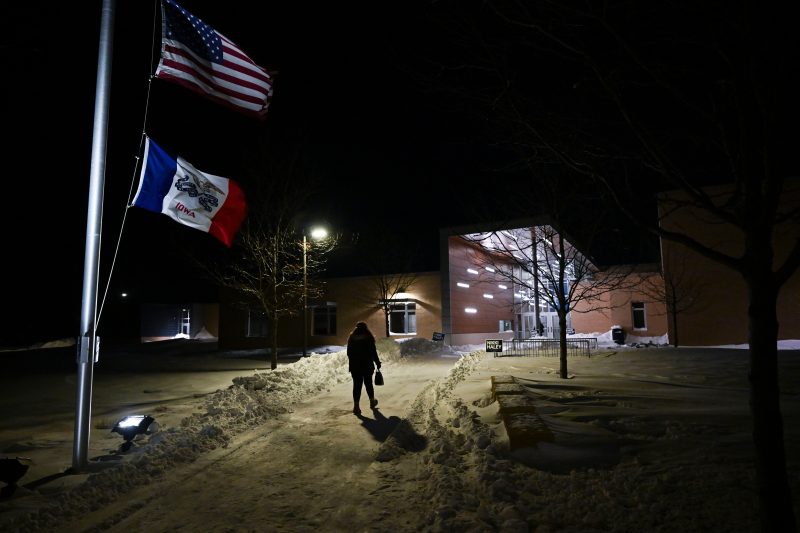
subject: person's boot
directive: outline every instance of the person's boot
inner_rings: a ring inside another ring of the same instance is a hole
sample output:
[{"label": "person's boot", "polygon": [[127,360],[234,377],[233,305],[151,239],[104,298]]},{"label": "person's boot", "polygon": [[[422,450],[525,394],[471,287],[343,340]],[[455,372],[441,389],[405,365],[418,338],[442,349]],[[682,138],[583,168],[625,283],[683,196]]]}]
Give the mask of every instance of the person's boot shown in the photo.
[{"label": "person's boot", "polygon": [[378,402],[377,398],[371,398],[370,401],[370,408],[373,409],[377,406]]},{"label": "person's boot", "polygon": [[361,413],[360,407],[358,402],[354,402],[354,404],[353,413],[357,415]]}]

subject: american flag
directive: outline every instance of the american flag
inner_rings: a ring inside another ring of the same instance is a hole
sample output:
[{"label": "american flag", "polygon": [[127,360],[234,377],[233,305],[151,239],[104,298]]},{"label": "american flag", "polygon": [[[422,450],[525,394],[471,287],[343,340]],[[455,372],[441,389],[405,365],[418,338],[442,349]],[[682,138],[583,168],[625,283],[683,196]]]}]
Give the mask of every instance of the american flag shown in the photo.
[{"label": "american flag", "polygon": [[172,0],[162,0],[162,36],[161,57],[154,77],[172,81],[222,104],[249,115],[264,119],[273,92],[272,77],[267,70],[254,63],[238,46]]}]

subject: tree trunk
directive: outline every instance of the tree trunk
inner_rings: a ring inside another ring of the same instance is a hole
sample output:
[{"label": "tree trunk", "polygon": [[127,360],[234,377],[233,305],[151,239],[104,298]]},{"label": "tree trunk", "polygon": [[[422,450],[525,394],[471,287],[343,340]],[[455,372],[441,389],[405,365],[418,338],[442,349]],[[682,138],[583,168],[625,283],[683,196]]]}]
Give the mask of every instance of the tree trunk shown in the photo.
[{"label": "tree trunk", "polygon": [[385,335],[387,339],[388,338],[390,337],[390,325],[389,316],[390,316],[388,311],[384,310]]},{"label": "tree trunk", "polygon": [[275,313],[272,320],[270,320],[270,328],[271,332],[270,334],[272,346],[271,351],[271,369],[274,370],[277,368],[278,364],[278,318],[277,313]]},{"label": "tree trunk", "polygon": [[749,292],[748,318],[749,322],[750,371],[748,377],[750,385],[750,407],[753,423],[753,439],[756,457],[756,470],[762,532],[796,532],[796,523],[787,475],[782,414],[780,408],[777,361],[778,322],[776,308],[778,290],[773,281],[772,271],[752,273],[746,280]]},{"label": "tree trunk", "polygon": [[564,258],[566,257],[565,251],[564,240],[560,234],[558,240],[559,253],[558,256],[558,287],[556,288],[557,294],[558,309],[560,350],[560,376],[563,380],[568,378],[567,361],[566,329],[567,321],[567,314],[569,310],[565,289],[564,277],[567,265]]},{"label": "tree trunk", "polygon": [[564,310],[567,304],[563,304],[558,312],[559,326],[560,367],[559,375],[563,379],[567,379],[568,375],[567,356],[567,346],[566,342],[567,326],[566,312]]},{"label": "tree trunk", "polygon": [[674,338],[673,342],[673,346],[677,348],[679,346],[678,327],[678,317],[677,306],[674,296],[673,298],[671,306],[672,307],[671,311],[672,317]]},{"label": "tree trunk", "polygon": [[537,241],[534,228],[532,233],[533,247],[532,253],[533,269],[534,303],[534,315],[536,335],[540,337],[543,336],[544,328],[543,328],[540,316],[540,292],[538,254],[538,241]]}]

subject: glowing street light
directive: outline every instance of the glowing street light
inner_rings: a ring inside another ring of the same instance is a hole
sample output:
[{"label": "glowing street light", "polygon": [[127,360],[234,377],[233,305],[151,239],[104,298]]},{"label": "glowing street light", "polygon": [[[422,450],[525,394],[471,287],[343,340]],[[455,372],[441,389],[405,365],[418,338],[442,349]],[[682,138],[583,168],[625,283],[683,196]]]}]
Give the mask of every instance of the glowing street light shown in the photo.
[{"label": "glowing street light", "polygon": [[[307,351],[308,321],[307,302],[308,298],[307,283],[307,236],[305,230],[303,233],[303,347],[302,356],[307,357]],[[323,240],[328,237],[328,231],[325,227],[319,226],[315,226],[310,228],[308,233],[313,240]]]}]

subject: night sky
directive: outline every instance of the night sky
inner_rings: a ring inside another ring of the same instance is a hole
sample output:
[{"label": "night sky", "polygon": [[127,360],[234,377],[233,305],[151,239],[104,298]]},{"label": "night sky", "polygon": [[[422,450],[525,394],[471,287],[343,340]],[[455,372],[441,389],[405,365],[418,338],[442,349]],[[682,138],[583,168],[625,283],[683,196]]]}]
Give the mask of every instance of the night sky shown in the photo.
[{"label": "night sky", "polygon": [[[458,193],[470,179],[472,151],[459,132],[464,120],[446,110],[409,74],[426,53],[420,46],[418,14],[369,3],[254,3],[235,0],[224,4],[187,1],[181,5],[242,47],[257,63],[276,73],[274,96],[265,122],[239,115],[167,81],[153,80],[148,98],[148,77],[155,69],[160,38],[160,14],[157,2],[117,2],[102,234],[100,297],[112,263],[129,192],[139,183],[134,168],[147,106],[147,133],[166,150],[183,157],[203,171],[236,179],[246,190],[259,171],[249,163],[261,149],[297,151],[321,188],[311,207],[346,236],[362,234],[377,225],[420,248],[419,269],[438,269],[438,227],[468,221]],[[4,308],[2,342],[76,335],[80,315],[101,1],[47,6],[27,3],[4,4],[2,53],[10,83],[3,83],[6,131],[5,205],[10,209],[5,244],[6,304]],[[221,244],[206,234],[176,224],[161,214],[129,209],[109,293],[109,304],[124,290],[145,300],[214,292],[195,275],[183,254],[219,253]],[[345,253],[336,268],[346,274],[349,258]],[[153,34],[154,15],[159,25]]]},{"label": "night sky", "polygon": [[[242,116],[169,82],[153,79],[148,97],[148,78],[155,70],[160,33],[158,2],[117,2],[102,237],[101,295],[110,269],[129,193],[139,183],[134,168],[147,108],[146,132],[164,149],[189,161],[201,170],[240,181],[246,193],[260,173],[253,161],[268,150],[276,154],[296,153],[321,187],[309,210],[319,213],[344,235],[365,234],[376,228],[393,235],[399,245],[420,248],[415,266],[420,270],[438,270],[438,228],[466,224],[501,211],[504,199],[518,194],[508,176],[497,173],[508,162],[484,116],[451,93],[437,91],[429,76],[443,58],[452,60],[451,35],[441,29],[448,18],[447,2],[423,2],[413,6],[370,2],[206,2],[186,0],[180,4],[240,46],[260,65],[276,73],[274,96],[265,122]],[[2,56],[6,70],[2,86],[6,137],[4,195],[6,214],[4,270],[7,287],[2,340],[76,335],[79,323],[101,1],[65,4],[6,3],[2,9]],[[110,290],[110,299],[125,289],[143,301],[209,292],[191,269],[185,255],[217,254],[222,245],[210,236],[175,223],[161,214],[129,209]],[[584,82],[556,60],[549,63],[533,58],[523,72],[531,86],[548,86],[542,97],[556,96]],[[624,259],[655,259],[653,243],[626,245],[618,229],[631,226],[620,219],[610,219],[607,242],[630,254]],[[345,254],[335,266],[341,274],[359,267]],[[479,2],[470,2],[473,23],[486,17]],[[652,197],[641,195],[643,207],[650,209]]]}]

